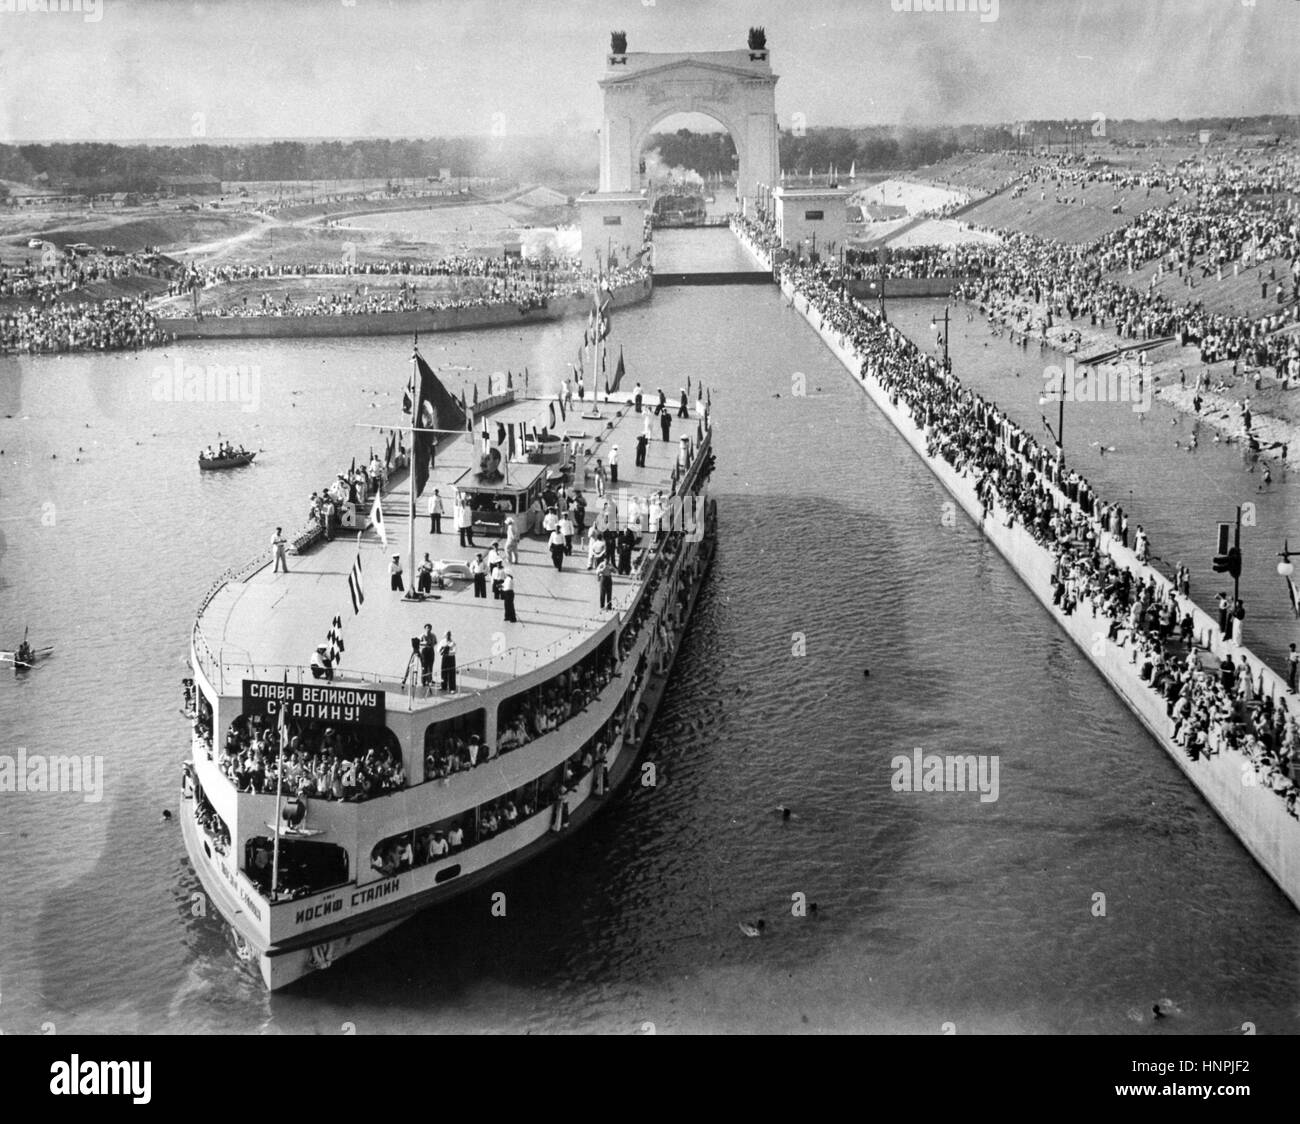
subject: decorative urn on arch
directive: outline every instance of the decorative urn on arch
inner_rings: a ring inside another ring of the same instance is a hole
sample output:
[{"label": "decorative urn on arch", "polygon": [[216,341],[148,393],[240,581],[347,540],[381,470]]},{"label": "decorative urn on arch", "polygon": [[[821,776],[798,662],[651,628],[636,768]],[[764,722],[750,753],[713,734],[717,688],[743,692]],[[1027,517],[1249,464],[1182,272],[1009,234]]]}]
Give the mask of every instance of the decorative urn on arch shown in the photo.
[{"label": "decorative urn on arch", "polygon": [[761,27],[749,27],[747,44],[750,52],[750,61],[766,61],[767,55],[765,28]]},{"label": "decorative urn on arch", "polygon": [[627,36],[625,31],[612,31],[611,36],[610,56],[608,60],[611,65],[626,65],[627,59]]}]

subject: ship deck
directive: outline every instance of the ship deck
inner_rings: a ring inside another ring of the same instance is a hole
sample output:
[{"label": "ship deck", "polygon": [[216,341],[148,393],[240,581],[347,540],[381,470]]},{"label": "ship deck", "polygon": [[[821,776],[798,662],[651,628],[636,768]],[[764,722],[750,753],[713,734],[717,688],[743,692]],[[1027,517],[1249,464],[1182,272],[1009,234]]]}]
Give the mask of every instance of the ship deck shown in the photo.
[{"label": "ship deck", "polygon": [[[475,598],[471,581],[454,581],[422,602],[390,589],[389,559],[400,553],[407,589],[414,583],[409,571],[409,476],[382,496],[387,546],[370,525],[361,536],[344,529],[331,542],[317,542],[302,554],[288,554],[289,573],[276,573],[270,560],[250,575],[222,586],[202,609],[195,625],[195,652],[205,671],[223,695],[239,692],[243,678],[311,683],[310,659],[317,644],[323,643],[335,616],[340,616],[345,650],[334,670],[333,686],[376,686],[399,693],[411,653],[411,637],[418,636],[429,622],[440,640],[450,630],[456,645],[459,696],[436,691],[415,703],[430,706],[529,673],[562,658],[610,619],[611,611],[599,609],[598,581],[577,541],[561,572],[554,569],[544,533],[524,534],[519,546],[519,563],[510,566],[514,576],[517,624],[504,621],[504,602],[492,598]],[[646,417],[625,401],[601,401],[601,418],[588,420],[571,412],[555,433],[591,450],[592,467],[597,456],[606,462],[612,445],[619,445],[619,487],[645,507],[645,501],[657,489],[667,497],[683,433],[696,440],[696,418],[679,419],[674,408],[669,442],[661,439],[658,419],[652,417],[652,435],[644,469],[635,467],[636,440]],[[460,548],[453,517],[454,482],[478,461],[479,441],[476,435],[457,435],[439,447],[436,463],[415,510],[415,563],[418,565],[427,551],[431,560],[468,563],[478,551],[485,554],[493,543],[475,532],[476,549]],[[549,424],[550,399],[517,399],[489,413],[489,422],[523,423],[540,430]],[[635,557],[632,577],[615,576],[614,611],[625,609],[637,598],[636,558],[652,540],[644,535]],[[347,578],[360,550],[365,603],[354,615]],[[431,534],[425,504],[436,486],[445,504],[441,535]],[[587,526],[600,510],[593,479],[578,486],[587,500]]]}]

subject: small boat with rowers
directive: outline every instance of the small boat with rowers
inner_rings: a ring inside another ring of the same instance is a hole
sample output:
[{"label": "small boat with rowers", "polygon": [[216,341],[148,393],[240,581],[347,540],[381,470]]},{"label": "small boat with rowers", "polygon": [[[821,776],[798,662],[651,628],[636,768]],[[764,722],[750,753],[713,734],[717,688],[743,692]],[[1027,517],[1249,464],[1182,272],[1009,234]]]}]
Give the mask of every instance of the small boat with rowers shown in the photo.
[{"label": "small boat with rowers", "polygon": [[25,637],[16,650],[8,651],[0,651],[0,663],[12,663],[16,672],[27,670],[34,666],[36,662],[52,654],[54,649],[52,645],[39,648],[33,648]]},{"label": "small boat with rowers", "polygon": [[198,456],[200,471],[211,471],[242,467],[251,463],[257,455],[257,451],[246,451],[242,445],[235,447],[222,441],[215,451],[210,447]]}]

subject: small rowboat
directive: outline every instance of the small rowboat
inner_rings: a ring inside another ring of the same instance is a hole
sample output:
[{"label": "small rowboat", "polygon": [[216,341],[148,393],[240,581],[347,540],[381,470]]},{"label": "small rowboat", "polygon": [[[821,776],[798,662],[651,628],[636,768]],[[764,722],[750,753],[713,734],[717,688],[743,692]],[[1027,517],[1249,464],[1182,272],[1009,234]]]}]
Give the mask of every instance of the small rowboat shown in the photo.
[{"label": "small rowboat", "polygon": [[38,661],[52,654],[54,649],[53,645],[41,648],[33,649],[28,659],[20,659],[17,651],[0,651],[0,663],[12,663],[16,671],[29,669]]},{"label": "small rowboat", "polygon": [[198,457],[200,470],[205,471],[220,470],[240,467],[250,464],[258,453],[254,452],[246,452],[223,457],[207,458],[201,455]]}]

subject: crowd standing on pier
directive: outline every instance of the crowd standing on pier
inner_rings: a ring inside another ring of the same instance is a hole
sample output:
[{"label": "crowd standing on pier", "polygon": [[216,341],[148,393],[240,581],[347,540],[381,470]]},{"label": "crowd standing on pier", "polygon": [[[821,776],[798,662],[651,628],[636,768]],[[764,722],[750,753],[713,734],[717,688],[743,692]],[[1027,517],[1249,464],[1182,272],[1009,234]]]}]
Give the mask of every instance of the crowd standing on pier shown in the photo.
[{"label": "crowd standing on pier", "polygon": [[[298,266],[240,266],[190,270],[172,286],[173,295],[248,279],[284,278],[398,276],[403,278],[396,287],[355,284],[353,293],[331,292],[307,301],[295,301],[289,294],[277,300],[265,292],[254,301],[204,310],[205,317],[257,317],[332,316],[504,306],[516,306],[522,312],[546,307],[550,300],[589,294],[599,281],[612,288],[640,282],[649,276],[649,267],[639,264],[609,271],[599,276],[567,258],[553,268],[520,259],[454,257],[430,263],[404,261],[366,263],[358,265],[327,262]],[[472,283],[471,293],[432,297],[420,291],[415,280],[406,277],[453,277]]]},{"label": "crowd standing on pier", "polygon": [[147,309],[143,298],[119,298],[92,302],[53,302],[8,313],[0,312],[0,353],[49,354],[83,351],[129,350],[163,343],[167,338],[154,315]]}]

